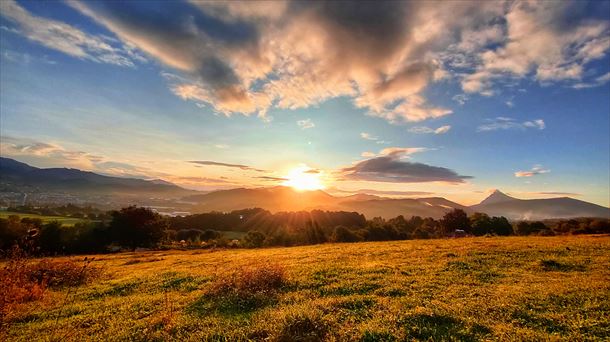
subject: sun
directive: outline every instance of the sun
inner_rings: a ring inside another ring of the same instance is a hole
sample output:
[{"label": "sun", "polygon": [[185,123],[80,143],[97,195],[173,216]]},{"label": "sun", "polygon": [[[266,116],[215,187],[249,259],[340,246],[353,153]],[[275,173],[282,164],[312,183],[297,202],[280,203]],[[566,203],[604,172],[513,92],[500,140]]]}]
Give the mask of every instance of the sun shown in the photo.
[{"label": "sun", "polygon": [[289,171],[289,173],[285,176],[286,180],[281,185],[289,186],[299,191],[303,191],[316,190],[324,189],[325,187],[321,179],[321,171],[316,170],[309,167],[305,165],[301,165]]}]

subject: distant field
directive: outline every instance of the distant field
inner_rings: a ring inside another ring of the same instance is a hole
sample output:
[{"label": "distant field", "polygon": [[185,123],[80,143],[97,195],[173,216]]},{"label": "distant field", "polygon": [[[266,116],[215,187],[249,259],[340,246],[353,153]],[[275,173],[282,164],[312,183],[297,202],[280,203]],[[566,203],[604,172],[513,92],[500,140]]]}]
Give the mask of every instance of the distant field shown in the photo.
[{"label": "distant field", "polygon": [[72,226],[79,222],[86,221],[83,219],[58,216],[49,216],[33,214],[5,211],[0,211],[0,218],[7,218],[12,215],[18,216],[22,218],[39,218],[45,223],[52,221],[57,221],[61,222],[64,226]]},{"label": "distant field", "polygon": [[[344,244],[329,244],[289,248],[226,250],[168,251],[98,255],[92,264],[105,267],[105,277],[94,284],[51,292],[42,301],[26,304],[11,321],[5,338],[18,341],[47,340],[159,340],[228,341],[251,340],[291,341],[303,336],[302,341],[328,340],[333,341],[454,340],[466,341],[489,340],[609,340],[610,333],[610,236],[568,236],[564,237],[522,237],[421,240]],[[275,293],[267,293],[253,302],[236,304],[220,297],[207,295],[218,279],[243,266],[256,267],[278,263],[286,270],[288,282]]]}]

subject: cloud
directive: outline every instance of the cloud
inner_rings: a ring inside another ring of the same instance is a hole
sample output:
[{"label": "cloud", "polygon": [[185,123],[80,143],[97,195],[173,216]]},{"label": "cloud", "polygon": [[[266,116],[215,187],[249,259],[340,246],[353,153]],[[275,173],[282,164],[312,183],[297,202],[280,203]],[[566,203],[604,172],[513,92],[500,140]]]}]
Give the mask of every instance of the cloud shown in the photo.
[{"label": "cloud", "polygon": [[550,170],[546,169],[545,169],[540,165],[535,165],[531,170],[525,171],[518,171],[514,173],[515,177],[521,178],[522,177],[530,177],[542,174],[545,174],[550,172]]},{"label": "cloud", "polygon": [[217,166],[233,168],[238,168],[242,170],[250,171],[263,172],[267,172],[266,170],[258,169],[246,165],[236,164],[232,164],[219,162],[211,161],[190,161],[188,162],[194,164],[198,165],[213,166]]},{"label": "cloud", "polygon": [[428,104],[422,93],[430,83],[442,79],[445,73],[436,60],[425,53],[425,47],[443,34],[442,29],[424,38],[416,29],[435,15],[436,7],[414,3],[388,2],[379,3],[313,2],[194,2],[190,4],[179,2],[164,2],[160,11],[152,12],[133,4],[71,0],[68,4],[113,32],[118,38],[179,73],[181,77],[170,82],[170,90],[183,99],[210,106],[215,110],[226,115],[236,113],[265,115],[271,106],[294,109],[310,106],[338,96],[350,96],[357,106],[368,109],[369,114],[397,123],[405,121],[418,121],[450,114],[452,110]]},{"label": "cloud", "polygon": [[572,87],[576,89],[581,89],[598,87],[603,85],[609,82],[610,80],[610,72],[609,72],[605,74],[595,78],[595,79],[589,82],[575,83]]},{"label": "cloud", "polygon": [[56,167],[71,167],[107,175],[121,177],[144,178],[144,179],[166,177],[170,175],[145,167],[135,165],[128,163],[111,160],[107,157],[102,156],[83,151],[70,149],[56,143],[49,143],[37,141],[27,138],[7,136],[2,136],[0,144],[0,155],[7,157],[18,157],[28,163],[41,164]]},{"label": "cloud", "polygon": [[253,178],[265,180],[266,181],[281,182],[288,181],[289,179],[281,177],[262,176],[261,176],[258,176]]},{"label": "cloud", "polygon": [[382,140],[381,140],[377,137],[370,134],[370,133],[363,132],[359,134],[361,138],[367,140],[374,141],[378,144],[385,144],[389,143],[389,142]]},{"label": "cloud", "polygon": [[545,129],[546,127],[544,120],[540,119],[531,120],[522,122],[517,122],[515,119],[506,117],[497,117],[493,119],[485,119],[486,123],[478,126],[477,131],[482,132],[500,130],[519,129],[524,130],[530,128],[541,130]]},{"label": "cloud", "polygon": [[456,101],[460,105],[464,105],[467,101],[469,99],[468,95],[464,94],[457,94],[452,97],[452,100]]},{"label": "cloud", "polygon": [[452,2],[416,1],[352,2],[342,1],[166,1],[157,3],[154,10],[137,2],[87,1],[67,0],[68,4],[110,31],[116,38],[89,35],[67,24],[31,15],[13,2],[3,2],[2,13],[17,25],[21,33],[40,43],[77,57],[122,65],[132,65],[145,55],[176,76],[167,79],[169,90],[182,99],[228,116],[235,114],[256,115],[268,121],[267,113],[271,108],[290,109],[305,108],[333,98],[346,97],[369,115],[397,124],[421,121],[453,114],[453,109],[429,102],[425,95],[431,84],[459,82],[464,93],[452,98],[462,105],[471,93],[492,96],[502,91],[497,87],[530,78],[542,84],[560,83],[579,88],[595,86],[601,76],[589,64],[605,56],[610,48],[610,20],[591,17],[590,12],[604,13],[603,2],[520,1],[516,2],[492,1]]},{"label": "cloud", "polygon": [[7,28],[3,30],[19,34],[48,48],[62,52],[71,56],[92,61],[130,67],[134,66],[134,54],[141,61],[141,57],[129,49],[104,36],[88,34],[72,26],[59,21],[43,18],[32,14],[12,0],[0,1],[0,14],[17,26],[13,29]]},{"label": "cloud", "polygon": [[417,134],[444,134],[448,132],[451,128],[451,126],[449,125],[444,125],[446,126],[442,126],[435,129],[425,126],[416,126],[409,129],[409,132]]},{"label": "cloud", "polygon": [[439,182],[454,183],[452,184],[463,183],[467,179],[473,178],[470,176],[463,176],[450,169],[414,162],[406,161],[410,154],[424,151],[427,149],[419,148],[399,148],[393,147],[381,151],[379,155],[366,160],[360,161],[354,165],[340,170],[344,180],[370,181],[379,182],[406,183]]},{"label": "cloud", "polygon": [[358,194],[363,194],[387,196],[403,196],[407,197],[416,196],[427,196],[435,194],[431,192],[419,191],[392,191],[369,189],[345,190],[336,188],[331,190],[341,193]]},{"label": "cloud", "polygon": [[308,118],[309,119],[299,120],[298,119],[297,124],[302,130],[307,129],[315,127],[315,125],[312,120]]},{"label": "cloud", "polygon": [[598,6],[600,11],[604,11],[603,4],[583,2],[520,1],[511,6],[504,16],[506,23],[506,37],[500,41],[499,46],[495,48],[482,50],[475,54],[476,65],[475,72],[466,74],[462,80],[462,89],[468,93],[493,94],[492,86],[496,83],[507,78],[532,78],[542,84],[553,82],[579,82],[585,73],[587,64],[604,56],[610,48],[610,21],[585,17],[586,7],[594,8]]},{"label": "cloud", "polygon": [[97,164],[103,161],[105,158],[100,156],[81,151],[67,149],[58,144],[41,142],[26,138],[13,137],[9,136],[3,136],[0,145],[0,155],[5,156],[28,156],[46,159],[76,167],[80,167],[89,169],[93,168]]},{"label": "cloud", "polygon": [[361,138],[365,139],[366,140],[376,141],[379,139],[376,137],[371,135],[370,133],[369,133],[364,132],[360,133]]},{"label": "cloud", "polygon": [[581,196],[583,195],[579,193],[565,192],[557,192],[554,191],[550,192],[535,192],[535,194],[545,195],[562,196]]},{"label": "cloud", "polygon": [[211,178],[205,177],[189,176],[185,177],[179,176],[171,177],[172,182],[179,184],[203,185],[229,184],[234,184],[233,182],[223,179]]}]

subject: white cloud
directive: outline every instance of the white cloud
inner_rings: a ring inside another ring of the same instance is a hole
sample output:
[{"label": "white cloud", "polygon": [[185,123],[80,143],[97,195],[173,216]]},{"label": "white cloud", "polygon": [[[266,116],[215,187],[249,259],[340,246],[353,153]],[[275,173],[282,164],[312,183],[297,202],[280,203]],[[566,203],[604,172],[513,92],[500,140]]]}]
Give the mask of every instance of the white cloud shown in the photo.
[{"label": "white cloud", "polygon": [[505,15],[507,31],[506,42],[497,48],[479,51],[476,57],[478,61],[475,72],[466,74],[462,81],[462,89],[468,93],[490,93],[495,82],[508,78],[522,78],[531,77],[541,83],[564,81],[579,82],[585,73],[586,64],[604,56],[610,48],[610,26],[608,20],[599,20],[577,17],[583,6],[587,6],[585,2],[522,1],[514,3]]},{"label": "white cloud", "polygon": [[545,174],[550,172],[550,170],[546,169],[545,169],[540,165],[535,165],[531,170],[523,171],[518,171],[514,173],[514,176],[519,178],[524,177],[531,177],[536,175]]},{"label": "white cloud", "polygon": [[605,84],[610,81],[610,72],[606,73],[606,74],[596,77],[593,81],[589,82],[575,83],[572,87],[576,89],[594,88],[595,87],[601,86]]},{"label": "white cloud", "polygon": [[446,126],[442,126],[435,129],[425,126],[416,126],[409,129],[409,132],[417,134],[444,134],[448,132],[451,128],[451,126],[449,125],[444,125]]},{"label": "white cloud", "polygon": [[315,127],[315,125],[312,120],[308,118],[308,119],[301,120],[297,121],[297,125],[302,129],[307,129]]},{"label": "white cloud", "polygon": [[453,100],[460,104],[460,105],[464,105],[469,98],[466,94],[457,94],[452,97],[452,101]]},{"label": "white cloud", "polygon": [[544,120],[540,119],[531,120],[522,122],[519,122],[512,118],[504,117],[497,117],[493,119],[487,119],[485,123],[477,127],[477,131],[481,132],[498,130],[519,129],[524,130],[530,128],[541,130],[545,129],[546,127]]},{"label": "white cloud", "polygon": [[361,138],[365,139],[366,140],[374,141],[378,144],[387,144],[390,142],[383,140],[382,140],[377,137],[365,132],[361,132],[363,133],[360,133]]}]

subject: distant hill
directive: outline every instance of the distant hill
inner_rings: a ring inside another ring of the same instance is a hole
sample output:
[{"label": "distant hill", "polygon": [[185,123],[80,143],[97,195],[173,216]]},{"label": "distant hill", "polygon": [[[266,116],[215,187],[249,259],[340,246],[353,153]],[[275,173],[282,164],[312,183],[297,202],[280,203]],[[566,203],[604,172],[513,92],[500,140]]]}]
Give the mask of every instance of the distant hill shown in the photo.
[{"label": "distant hill", "polygon": [[133,178],[121,178],[101,175],[91,172],[68,168],[39,168],[8,158],[0,157],[0,185],[4,190],[23,191],[60,192],[67,193],[108,194],[154,195],[173,196],[183,196],[194,192],[165,181],[155,180],[151,181]]},{"label": "distant hill", "polygon": [[526,200],[514,198],[496,190],[487,198],[480,203],[469,208],[473,211],[487,213],[488,215],[503,216],[514,220],[519,219],[528,220],[554,218],[589,217],[595,217],[610,218],[610,209],[595,204],[567,197],[544,199],[532,199]]},{"label": "distant hill", "polygon": [[225,212],[249,208],[262,208],[273,212],[311,210],[343,211],[358,212],[369,218],[376,217],[392,218],[401,215],[407,217],[416,216],[440,218],[446,213],[456,208],[464,210],[468,213],[483,212],[493,216],[504,216],[512,220],[581,217],[599,217],[610,218],[610,209],[590,203],[566,197],[558,198],[522,200],[507,195],[497,190],[479,204],[468,207],[440,197],[416,198],[388,198],[364,193],[341,197],[331,195],[323,191],[298,191],[292,188],[282,186],[263,188],[242,188],[214,191],[206,193],[185,189],[163,180],[152,180],[112,177],[75,169],[63,168],[37,168],[12,159],[0,157],[0,192],[50,192],[76,194],[99,195],[143,196],[156,199],[179,199],[181,209],[200,213],[214,211]]},{"label": "distant hill", "polygon": [[183,199],[190,202],[196,202],[195,211],[199,212],[218,211],[229,211],[237,209],[260,207],[273,212],[308,210],[319,209],[333,211],[355,211],[363,214],[368,218],[379,216],[386,218],[391,218],[401,215],[408,217],[415,215],[439,218],[454,208],[459,208],[469,211],[467,207],[441,198],[407,199],[396,199],[364,194],[360,194],[343,197],[335,197],[323,191],[297,191],[289,187],[278,186],[270,188],[220,190],[206,194],[191,196]]}]

